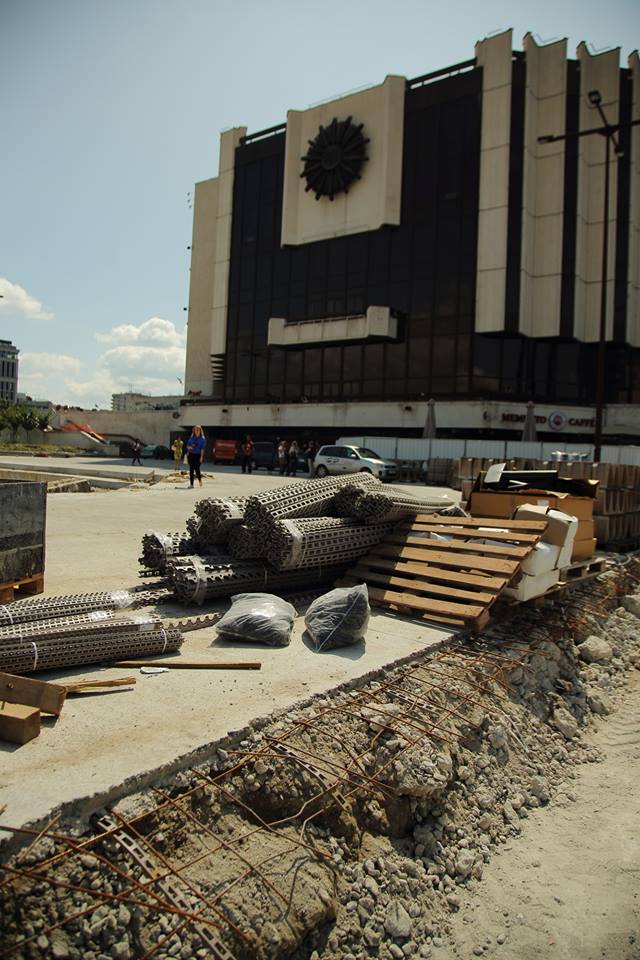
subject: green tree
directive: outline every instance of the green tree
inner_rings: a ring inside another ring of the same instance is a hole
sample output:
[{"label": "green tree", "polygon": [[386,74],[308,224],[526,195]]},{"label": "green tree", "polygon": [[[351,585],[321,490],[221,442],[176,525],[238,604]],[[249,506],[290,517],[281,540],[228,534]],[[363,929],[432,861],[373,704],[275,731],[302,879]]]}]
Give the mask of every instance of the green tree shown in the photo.
[{"label": "green tree", "polygon": [[11,433],[11,439],[14,444],[16,441],[19,428],[24,425],[26,416],[29,411],[24,405],[16,404],[9,404],[5,406],[0,415],[3,428],[8,428]]},{"label": "green tree", "polygon": [[23,408],[23,416],[21,425],[27,433],[27,438],[31,431],[37,429],[39,426],[39,417],[36,411],[28,407]]},{"label": "green tree", "polygon": [[45,413],[41,412],[37,414],[38,426],[41,431],[45,431],[50,424],[51,413],[49,411]]}]

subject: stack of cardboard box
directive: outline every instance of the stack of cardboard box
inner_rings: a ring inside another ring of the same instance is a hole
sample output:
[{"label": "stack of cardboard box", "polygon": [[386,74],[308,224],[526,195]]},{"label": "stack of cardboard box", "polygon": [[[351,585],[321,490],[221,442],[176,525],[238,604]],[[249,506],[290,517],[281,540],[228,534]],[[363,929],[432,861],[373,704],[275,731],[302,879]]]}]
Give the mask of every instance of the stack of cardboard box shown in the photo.
[{"label": "stack of cardboard box", "polygon": [[518,583],[504,589],[507,595],[521,601],[527,600],[545,593],[559,581],[560,570],[571,564],[575,544],[581,521],[576,517],[540,503],[526,503],[516,509],[514,519],[547,519],[547,527],[542,539],[523,563],[521,569],[521,578]]}]

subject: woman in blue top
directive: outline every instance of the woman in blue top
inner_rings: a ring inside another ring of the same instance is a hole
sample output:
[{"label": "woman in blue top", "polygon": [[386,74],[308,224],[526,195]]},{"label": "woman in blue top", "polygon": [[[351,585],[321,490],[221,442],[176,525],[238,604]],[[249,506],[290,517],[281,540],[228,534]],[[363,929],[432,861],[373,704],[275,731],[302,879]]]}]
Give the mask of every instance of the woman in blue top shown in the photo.
[{"label": "woman in blue top", "polygon": [[202,486],[202,480],[200,466],[204,459],[204,454],[206,442],[201,426],[197,425],[192,428],[192,433],[187,442],[186,448],[190,474],[190,487],[193,488],[194,484],[194,476],[197,476],[200,486]]}]

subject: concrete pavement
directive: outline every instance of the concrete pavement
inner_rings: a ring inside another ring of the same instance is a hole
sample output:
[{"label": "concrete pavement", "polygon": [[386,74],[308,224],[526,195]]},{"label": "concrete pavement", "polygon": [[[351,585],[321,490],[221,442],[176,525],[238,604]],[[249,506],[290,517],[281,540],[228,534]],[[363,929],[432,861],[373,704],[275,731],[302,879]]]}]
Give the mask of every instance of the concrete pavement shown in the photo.
[{"label": "concrete pavement", "polygon": [[[60,718],[44,718],[41,736],[20,747],[0,742],[0,802],[8,805],[1,822],[14,826],[40,820],[61,805],[70,805],[83,815],[138,786],[158,778],[161,771],[180,767],[207,753],[214,741],[276,710],[289,710],[296,702],[357,679],[446,640],[451,634],[415,621],[374,612],[364,646],[318,655],[303,642],[303,619],[297,619],[290,648],[275,649],[217,642],[215,628],[186,633],[181,656],[199,660],[261,660],[262,671],[177,671],[151,676],[112,667],[69,669],[37,675],[48,680],[113,678],[134,674],[138,682],[131,690],[68,698]],[[207,478],[202,489],[189,490],[187,480],[135,486],[108,492],[57,494],[48,501],[46,595],[53,595],[127,588],[137,584],[141,535],[150,528],[164,532],[181,530],[200,496],[244,495],[294,481],[261,473],[243,477],[233,468],[216,468],[215,479]],[[161,607],[164,616],[177,616],[212,608]],[[226,600],[213,609],[227,609]]]}]

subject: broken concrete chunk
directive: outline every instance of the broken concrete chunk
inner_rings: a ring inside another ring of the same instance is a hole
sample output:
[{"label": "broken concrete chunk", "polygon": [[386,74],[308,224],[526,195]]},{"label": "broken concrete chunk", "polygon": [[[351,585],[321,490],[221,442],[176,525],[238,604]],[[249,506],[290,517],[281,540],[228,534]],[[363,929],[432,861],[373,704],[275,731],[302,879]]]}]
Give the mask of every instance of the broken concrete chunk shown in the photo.
[{"label": "broken concrete chunk", "polygon": [[610,698],[602,691],[597,688],[591,687],[587,689],[587,703],[592,712],[599,715],[607,715],[611,713],[612,707]]},{"label": "broken concrete chunk", "polygon": [[631,594],[625,596],[622,600],[622,604],[625,609],[633,614],[637,617],[640,617],[640,594]]},{"label": "broken concrete chunk", "polygon": [[406,938],[410,936],[412,927],[411,919],[400,901],[394,899],[388,905],[385,917],[384,926],[386,933],[393,938]]},{"label": "broken concrete chunk", "polygon": [[602,664],[611,660],[613,653],[611,645],[604,639],[595,635],[591,635],[578,647],[580,658],[589,663],[597,662]]},{"label": "broken concrete chunk", "polygon": [[553,726],[568,740],[576,736],[579,728],[577,722],[571,713],[562,706],[554,710],[552,721]]}]

